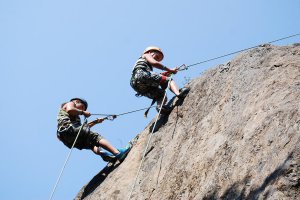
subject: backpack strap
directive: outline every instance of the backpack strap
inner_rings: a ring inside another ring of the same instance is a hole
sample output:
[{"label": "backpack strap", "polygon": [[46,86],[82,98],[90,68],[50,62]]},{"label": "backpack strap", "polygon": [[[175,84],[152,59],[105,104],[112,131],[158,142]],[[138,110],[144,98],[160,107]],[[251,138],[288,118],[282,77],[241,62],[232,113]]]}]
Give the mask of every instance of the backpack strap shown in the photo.
[{"label": "backpack strap", "polygon": [[145,112],[144,115],[146,119],[147,117],[147,115],[150,109],[154,104],[157,100],[158,99],[153,99],[150,106],[148,108]]}]

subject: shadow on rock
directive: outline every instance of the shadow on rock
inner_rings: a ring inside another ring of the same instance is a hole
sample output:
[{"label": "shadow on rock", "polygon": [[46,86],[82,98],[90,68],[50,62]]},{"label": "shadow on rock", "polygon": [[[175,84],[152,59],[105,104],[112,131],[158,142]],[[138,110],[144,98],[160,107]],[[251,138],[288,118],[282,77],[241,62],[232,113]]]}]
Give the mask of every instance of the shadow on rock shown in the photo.
[{"label": "shadow on rock", "polygon": [[[231,185],[224,193],[220,198],[218,195],[218,190],[213,190],[202,199],[206,200],[220,200],[218,199],[227,200],[250,200],[259,199],[260,195],[264,193],[264,191],[265,193],[264,196],[268,196],[268,191],[265,192],[265,188],[266,190],[267,186],[272,185],[279,177],[284,176],[287,170],[288,161],[293,157],[292,153],[290,153],[287,157],[285,161],[268,176],[267,176],[262,184],[258,187],[251,190],[249,194],[244,193],[246,189],[245,187],[250,180],[250,177],[247,177],[242,180]],[[298,185],[298,190],[300,186],[300,185]],[[242,190],[241,188],[242,185]]]},{"label": "shadow on rock", "polygon": [[95,189],[101,185],[101,184],[112,171],[118,167],[118,166],[122,163],[118,162],[114,164],[112,163],[107,164],[107,166],[102,169],[88,184],[84,187],[81,197],[78,199],[82,200],[89,195],[94,192]]},{"label": "shadow on rock", "polygon": [[[157,131],[164,125],[167,123],[169,116],[169,114],[160,114],[156,123],[155,122],[151,124],[150,129],[149,129],[151,133],[153,130],[153,133]],[[172,112],[174,108],[182,105],[184,101],[184,99],[178,99],[176,96],[172,98],[166,105],[171,108],[171,112]],[[153,129],[154,127],[154,131]]]}]

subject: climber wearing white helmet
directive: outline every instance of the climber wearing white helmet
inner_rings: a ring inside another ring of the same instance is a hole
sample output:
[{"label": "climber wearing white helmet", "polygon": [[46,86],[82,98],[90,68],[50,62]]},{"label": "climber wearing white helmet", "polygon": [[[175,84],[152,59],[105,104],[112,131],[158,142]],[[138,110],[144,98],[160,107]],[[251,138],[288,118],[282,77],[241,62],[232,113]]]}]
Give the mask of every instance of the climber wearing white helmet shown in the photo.
[{"label": "climber wearing white helmet", "polygon": [[[178,73],[177,72],[177,68],[171,69],[165,66],[161,62],[165,56],[163,52],[159,47],[151,46],[146,48],[141,56],[137,61],[133,69],[130,84],[137,93],[139,95],[145,96],[149,98],[157,101],[157,111],[161,106],[163,104],[161,112],[164,113],[168,113],[172,110],[164,104],[168,101],[166,97],[164,102],[162,102],[165,94],[165,90],[168,85],[169,80],[169,88],[176,96],[180,98],[184,98],[188,89],[184,88],[180,90],[172,78],[167,75]],[[167,71],[160,74],[153,73],[153,67],[162,70]]]}]

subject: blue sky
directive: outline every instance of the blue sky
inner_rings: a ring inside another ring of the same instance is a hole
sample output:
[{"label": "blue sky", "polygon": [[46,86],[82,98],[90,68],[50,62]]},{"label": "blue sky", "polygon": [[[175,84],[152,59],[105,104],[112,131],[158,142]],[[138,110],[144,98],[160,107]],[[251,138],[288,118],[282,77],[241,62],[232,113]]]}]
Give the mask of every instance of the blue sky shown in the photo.
[{"label": "blue sky", "polygon": [[[157,45],[165,51],[164,64],[170,67],[178,66],[184,63],[188,65],[293,34],[300,33],[300,2],[295,0],[281,1],[260,0],[244,1],[233,0],[225,1],[210,1],[188,0],[184,1],[158,0],[149,1],[137,0],[126,1],[80,0],[12,0],[6,1],[0,0],[0,57],[1,77],[0,81],[1,95],[0,114],[1,132],[0,136],[1,146],[0,168],[1,178],[0,189],[1,199],[28,199],[33,200],[48,199],[68,153],[69,149],[56,139],[56,117],[60,104],[75,96],[84,97],[89,103],[89,112],[94,113],[121,113],[146,107],[152,102],[145,98],[136,98],[129,84],[132,66],[146,46]],[[104,167],[105,163],[89,150],[74,150],[56,191],[53,199],[73,199],[81,188],[85,184]],[[150,112],[148,119],[144,118],[142,112],[121,116],[112,122],[106,121],[94,127],[95,131],[99,132],[116,147],[122,147],[144,129],[156,113],[154,109]],[[205,69],[229,61],[233,56],[225,58],[193,67],[176,75],[174,79],[181,88],[188,79],[198,77]],[[287,45],[300,41],[300,36],[276,43],[278,45]],[[169,98],[173,95],[168,93]]]}]

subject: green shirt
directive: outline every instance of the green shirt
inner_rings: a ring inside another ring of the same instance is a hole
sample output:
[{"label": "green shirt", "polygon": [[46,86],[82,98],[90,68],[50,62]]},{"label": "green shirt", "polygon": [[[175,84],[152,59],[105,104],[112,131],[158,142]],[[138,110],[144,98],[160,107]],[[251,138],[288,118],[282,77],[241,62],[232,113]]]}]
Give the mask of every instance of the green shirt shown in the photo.
[{"label": "green shirt", "polygon": [[57,118],[57,131],[61,132],[66,130],[70,128],[70,126],[73,126],[75,128],[81,126],[81,121],[79,116],[77,116],[74,118],[69,116],[69,115],[65,110],[61,109],[60,108]]}]

